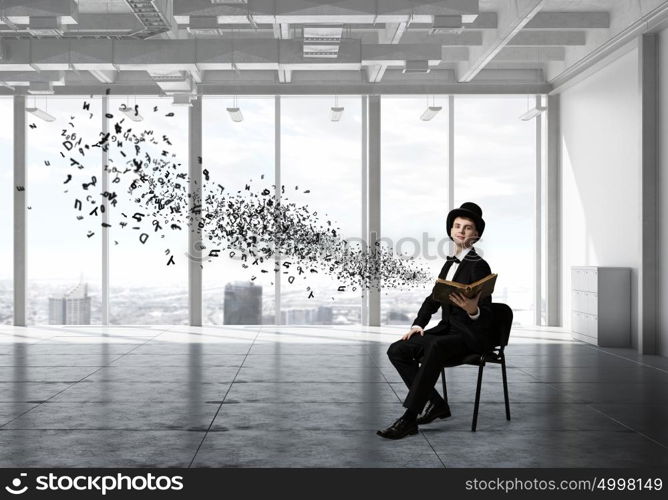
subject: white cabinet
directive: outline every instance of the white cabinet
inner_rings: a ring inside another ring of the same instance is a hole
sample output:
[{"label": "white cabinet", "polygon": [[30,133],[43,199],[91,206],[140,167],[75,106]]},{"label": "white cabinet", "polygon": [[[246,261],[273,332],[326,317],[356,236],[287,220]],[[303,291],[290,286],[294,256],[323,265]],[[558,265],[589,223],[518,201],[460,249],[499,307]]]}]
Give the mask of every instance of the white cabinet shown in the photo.
[{"label": "white cabinet", "polygon": [[631,334],[630,303],[631,270],[628,268],[579,266],[572,267],[571,282],[571,329],[573,338],[600,346],[615,347],[629,347]]}]

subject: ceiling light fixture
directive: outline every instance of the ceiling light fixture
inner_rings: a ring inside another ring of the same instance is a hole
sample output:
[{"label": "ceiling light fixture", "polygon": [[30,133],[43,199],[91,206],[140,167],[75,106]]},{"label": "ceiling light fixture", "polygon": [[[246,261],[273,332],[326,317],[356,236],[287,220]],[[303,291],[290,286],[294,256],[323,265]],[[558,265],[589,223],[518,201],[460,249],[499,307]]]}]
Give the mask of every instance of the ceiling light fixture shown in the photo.
[{"label": "ceiling light fixture", "polygon": [[138,122],[143,120],[143,117],[139,114],[138,110],[138,106],[135,104],[134,108],[128,106],[124,103],[122,103],[119,108],[119,111],[123,112],[129,118],[133,121]]},{"label": "ceiling light fixture", "polygon": [[[535,98],[535,96],[527,95],[527,104],[526,102],[527,111],[518,117],[523,121],[528,121],[540,115],[544,111],[546,110],[546,107],[542,106],[541,100]],[[531,108],[531,102],[533,96],[536,104]]]},{"label": "ceiling light fixture", "polygon": [[528,121],[536,117],[546,110],[546,108],[542,106],[537,106],[535,107],[530,109],[520,116],[520,120],[524,121]]},{"label": "ceiling light fixture", "polygon": [[56,120],[56,118],[52,115],[45,111],[39,108],[35,107],[28,107],[30,108],[26,108],[26,111],[34,115],[43,120],[48,122],[52,122]]},{"label": "ceiling light fixture", "polygon": [[330,108],[330,120],[334,122],[337,122],[341,120],[342,114],[344,110],[344,106],[338,106],[338,96],[335,96],[335,105]]},{"label": "ceiling light fixture", "polygon": [[239,107],[238,106],[237,101],[237,97],[235,96],[233,100],[233,106],[231,107],[226,108],[228,113],[229,113],[231,120],[235,122],[239,122],[243,121],[243,116]]},{"label": "ceiling light fixture", "polygon": [[427,97],[427,102],[428,106],[419,118],[423,121],[429,121],[435,117],[443,108],[440,106],[436,106],[434,101],[434,97],[432,95],[432,103],[433,104],[429,105],[429,100]]},{"label": "ceiling light fixture", "polygon": [[33,98],[33,107],[26,107],[25,111],[32,114],[37,117],[47,122],[53,122],[56,120],[55,116],[48,113],[48,99],[44,96],[44,109],[39,108],[36,102],[36,98]]}]

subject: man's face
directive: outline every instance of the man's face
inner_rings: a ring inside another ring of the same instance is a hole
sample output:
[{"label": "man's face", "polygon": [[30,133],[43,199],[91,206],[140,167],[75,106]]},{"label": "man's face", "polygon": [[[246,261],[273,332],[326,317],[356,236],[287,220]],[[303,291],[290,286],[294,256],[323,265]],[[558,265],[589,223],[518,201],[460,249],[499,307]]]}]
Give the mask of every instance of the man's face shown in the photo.
[{"label": "man's face", "polygon": [[470,219],[462,217],[455,217],[451,231],[451,236],[456,244],[467,247],[469,246],[477,239],[478,235],[474,222]]}]

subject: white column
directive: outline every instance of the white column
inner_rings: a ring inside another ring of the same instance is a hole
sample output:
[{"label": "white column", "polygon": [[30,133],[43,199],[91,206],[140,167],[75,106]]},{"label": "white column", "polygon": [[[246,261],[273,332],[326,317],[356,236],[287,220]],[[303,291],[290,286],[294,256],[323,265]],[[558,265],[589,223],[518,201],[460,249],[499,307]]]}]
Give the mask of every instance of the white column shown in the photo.
[{"label": "white column", "polygon": [[[448,99],[448,183],[448,192],[447,196],[448,202],[448,212],[454,209],[454,193],[455,177],[454,173],[455,169],[455,99],[453,95],[450,95]],[[452,241],[450,241],[449,246],[450,250],[450,254],[454,253],[454,246]],[[446,238],[450,239],[447,234],[448,228],[446,228]]]},{"label": "white column", "polygon": [[559,326],[563,324],[562,320],[560,295],[561,263],[560,241],[561,237],[560,216],[561,207],[560,158],[560,111],[559,94],[547,96],[547,157],[544,183],[545,187],[544,196],[545,249],[544,254],[545,263],[546,297],[546,326]]},{"label": "white column", "polygon": [[658,35],[654,33],[642,35],[639,45],[639,65],[641,88],[641,130],[642,144],[641,148],[642,230],[642,263],[639,272],[638,301],[641,309],[638,319],[638,352],[642,354],[658,354],[659,320],[659,278],[660,274],[659,259],[659,191],[659,78]]},{"label": "white column", "polygon": [[[13,191],[14,195],[13,218],[14,233],[13,244],[14,277],[13,281],[14,301],[14,326],[26,326],[27,265],[26,252],[27,219],[26,212],[26,173],[26,141],[25,96],[15,94],[13,103],[14,137],[14,153],[13,157],[14,167]],[[21,191],[16,187],[23,187]]]},{"label": "white column", "polygon": [[[274,177],[275,190],[274,195],[274,203],[279,205],[281,197],[281,97],[277,94],[275,97],[275,154]],[[281,325],[281,274],[280,269],[281,261],[281,257],[277,250],[275,254],[275,277],[274,281],[275,303],[275,325]]]},{"label": "white column", "polygon": [[[110,228],[103,225],[109,223],[109,207],[108,198],[103,196],[101,200],[101,204],[104,208],[101,214],[102,230],[102,236],[101,249],[102,253],[101,270],[101,325],[109,325],[109,234]],[[109,177],[107,168],[108,162],[108,148],[102,148],[101,164],[101,185],[102,193],[109,192]],[[108,113],[108,95],[102,95],[102,111],[101,115],[102,129],[103,134],[108,133],[108,120],[105,115]]]},{"label": "white column", "polygon": [[[543,120],[544,114],[539,114],[535,120],[535,178],[534,191],[535,195],[534,212],[534,278],[534,323],[539,327],[542,323],[542,219],[542,136]],[[542,95],[535,95],[535,108],[542,106]]]},{"label": "white column", "polygon": [[[361,126],[362,140],[361,182],[362,186],[362,211],[361,215],[362,219],[362,240],[364,245],[368,245],[368,114],[367,110],[368,102],[367,96],[361,96],[362,114]],[[369,316],[368,305],[369,295],[367,290],[363,286],[361,301],[361,325],[369,325]]]},{"label": "white column", "polygon": [[189,326],[202,326],[202,243],[201,230],[198,226],[202,219],[201,213],[202,207],[202,173],[204,158],[200,164],[202,156],[202,96],[192,100],[192,104],[189,109],[188,131],[189,149],[189,176],[190,180],[188,184],[189,202],[189,211],[192,216],[188,236],[188,252],[190,256],[188,260],[188,286],[189,308]]},{"label": "white column", "polygon": [[[376,243],[380,241],[381,235],[381,194],[380,190],[381,184],[381,99],[379,95],[368,96],[369,103],[368,110],[368,138],[369,142],[368,171],[369,194],[368,203],[368,235],[367,240],[372,251],[377,250]],[[369,292],[369,326],[380,326],[381,319],[380,304],[380,276],[376,275],[372,280]]]}]

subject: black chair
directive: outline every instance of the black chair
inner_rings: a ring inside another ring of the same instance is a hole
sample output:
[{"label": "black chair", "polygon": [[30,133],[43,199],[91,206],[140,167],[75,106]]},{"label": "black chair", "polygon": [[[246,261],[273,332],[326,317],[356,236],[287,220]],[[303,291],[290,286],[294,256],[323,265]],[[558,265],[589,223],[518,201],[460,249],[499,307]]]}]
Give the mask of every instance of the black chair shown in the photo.
[{"label": "black chair", "polygon": [[[492,334],[495,335],[496,347],[489,351],[482,354],[472,354],[465,357],[461,361],[446,364],[444,367],[451,367],[465,364],[479,366],[476,392],[474,410],[471,431],[475,432],[476,430],[483,370],[486,363],[495,363],[501,365],[505,403],[506,416],[507,420],[511,420],[509,401],[505,360],[504,349],[508,343],[513,317],[512,309],[508,305],[501,303],[492,303],[493,317],[493,330]],[[445,371],[443,368],[442,373],[443,395],[447,401],[447,393],[446,384]]]}]

